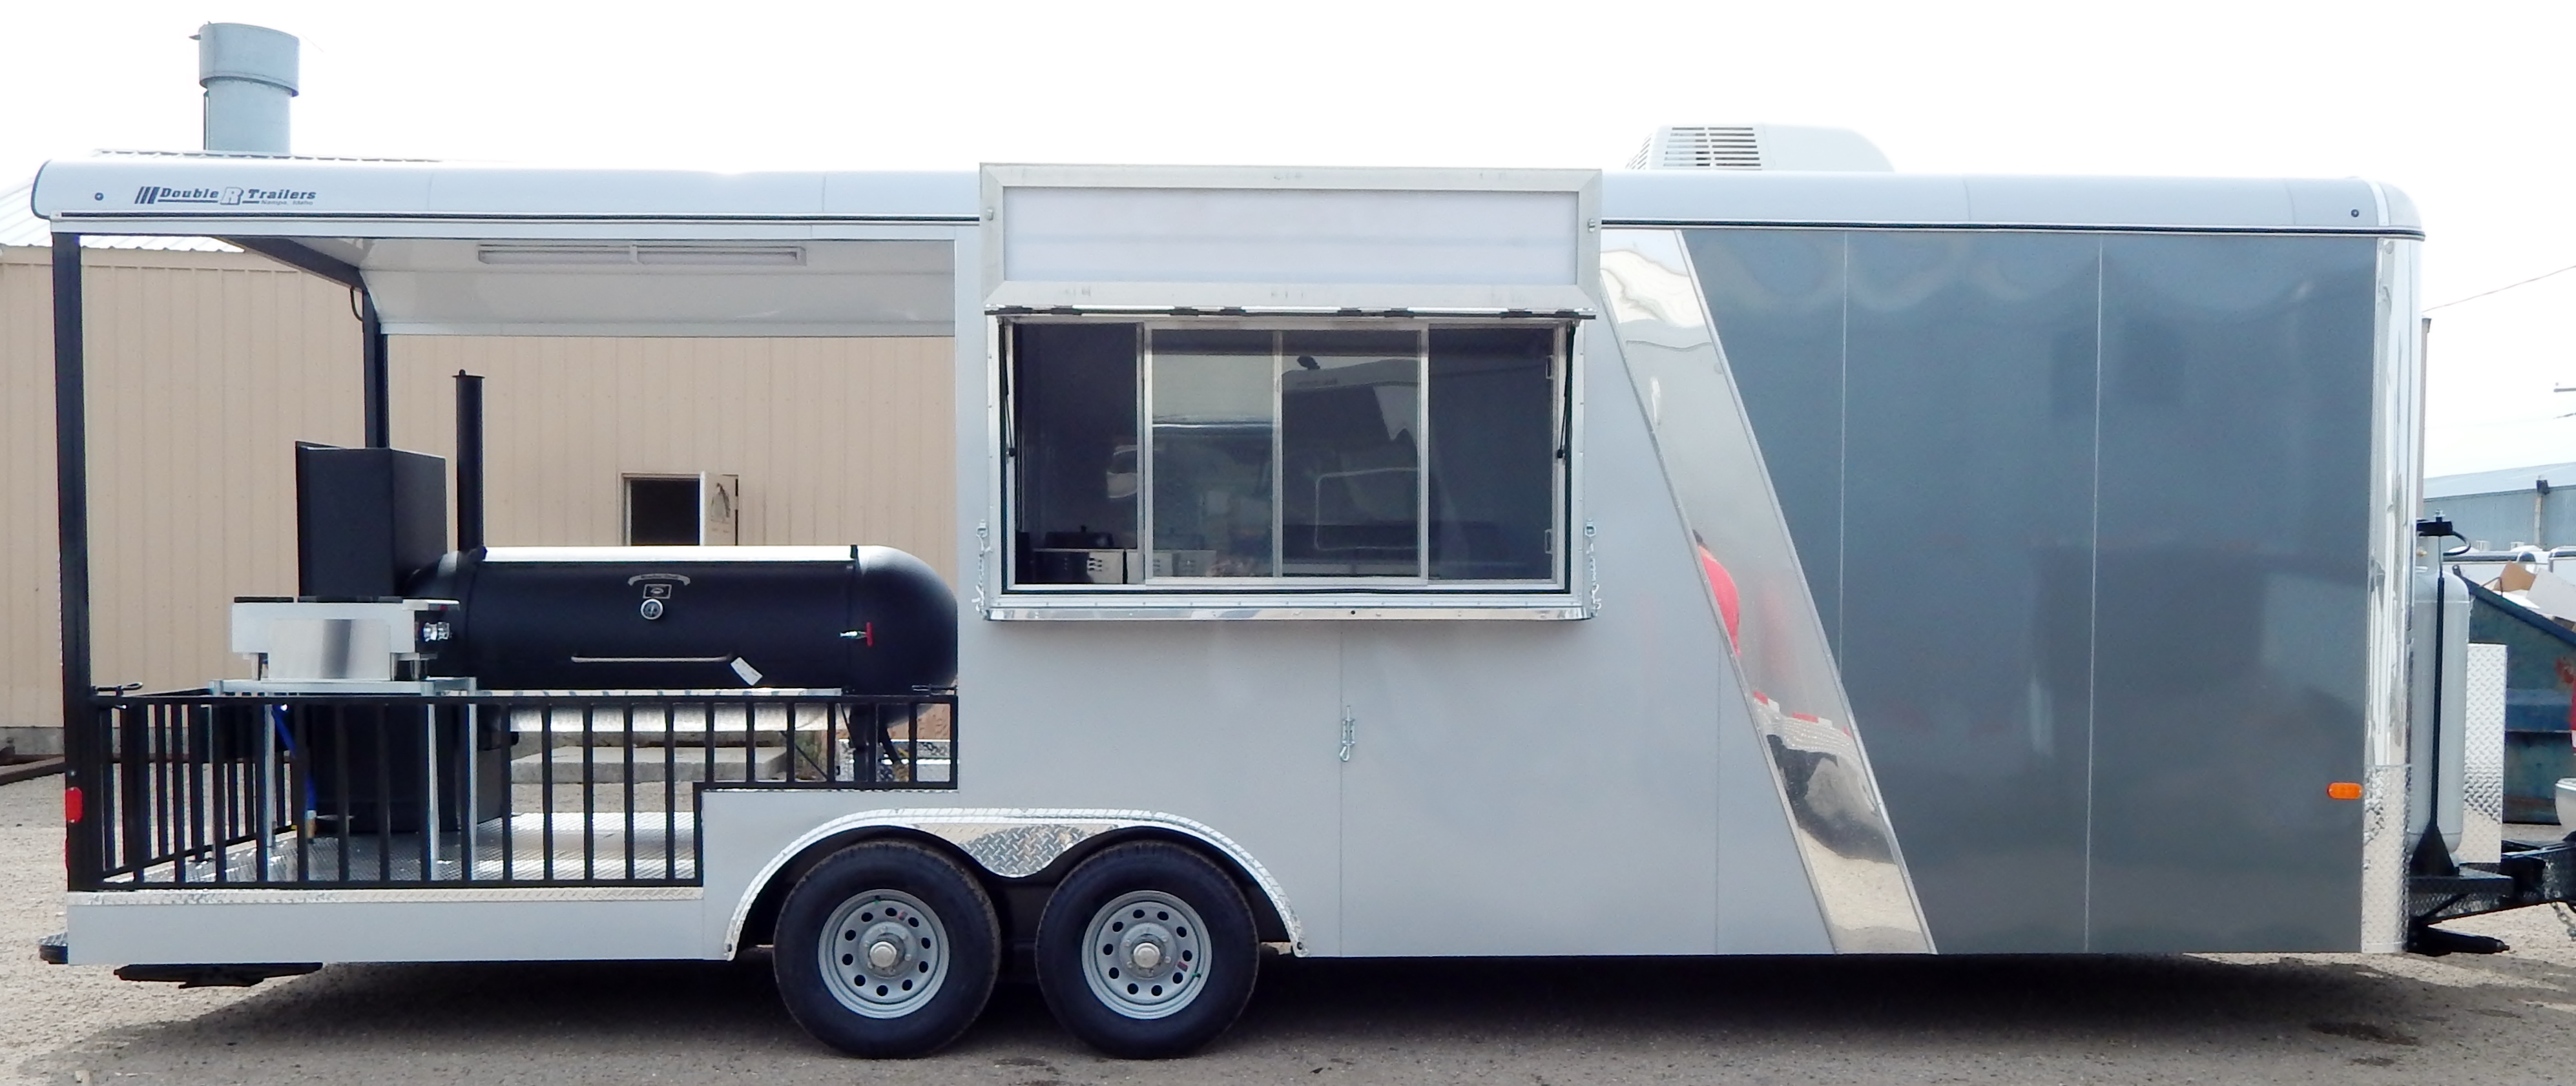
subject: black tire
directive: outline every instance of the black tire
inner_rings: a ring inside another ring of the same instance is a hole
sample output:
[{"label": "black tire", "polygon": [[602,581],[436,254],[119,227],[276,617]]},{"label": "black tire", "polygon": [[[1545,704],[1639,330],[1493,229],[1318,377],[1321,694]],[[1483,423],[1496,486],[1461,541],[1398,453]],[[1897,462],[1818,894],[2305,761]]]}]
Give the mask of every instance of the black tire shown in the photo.
[{"label": "black tire", "polygon": [[[1188,1055],[1232,1026],[1250,1000],[1258,972],[1258,944],[1252,914],[1238,886],[1222,870],[1195,851],[1170,843],[1142,842],[1112,847],[1082,862],[1051,894],[1041,918],[1036,943],[1037,985],[1054,1016],[1073,1036],[1110,1055],[1138,1060]],[[1098,946],[1092,929],[1112,904],[1135,913],[1136,928],[1121,933],[1102,928]],[[1172,949],[1156,951],[1156,962],[1142,972],[1120,977],[1111,964],[1134,966],[1139,947],[1160,937]],[[1157,981],[1170,982],[1172,1005],[1138,1005],[1165,996]],[[1196,913],[1201,931],[1186,931],[1186,913]]]},{"label": "black tire", "polygon": [[[998,971],[1000,936],[994,906],[978,881],[957,863],[928,848],[906,842],[876,841],[845,847],[808,871],[791,889],[782,904],[773,941],[773,974],[786,1009],[811,1036],[843,1052],[863,1057],[896,1058],[924,1055],[951,1043],[976,1021],[990,997]],[[892,961],[879,970],[857,958],[879,944],[904,947],[885,955]],[[846,974],[827,973],[823,945],[830,939]]]}]

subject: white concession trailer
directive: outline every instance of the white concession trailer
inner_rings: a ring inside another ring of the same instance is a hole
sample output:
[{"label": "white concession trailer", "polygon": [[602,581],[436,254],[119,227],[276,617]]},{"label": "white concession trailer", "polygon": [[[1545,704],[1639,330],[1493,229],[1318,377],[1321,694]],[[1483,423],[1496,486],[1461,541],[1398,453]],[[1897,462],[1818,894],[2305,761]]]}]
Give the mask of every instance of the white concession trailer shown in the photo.
[{"label": "white concession trailer", "polygon": [[[2043,178],[1769,172],[988,166],[977,173],[682,173],[181,155],[52,162],[33,192],[55,235],[69,826],[68,930],[47,952],[145,977],[241,982],[332,962],[728,958],[767,946],[789,1009],[822,1041],[861,1055],[927,1052],[971,1025],[999,976],[1030,975],[1073,1034],[1124,1056],[1185,1053],[1233,1022],[1267,951],[1312,957],[2491,950],[2435,920],[2576,896],[2568,845],[2502,840],[2437,651],[2466,637],[2432,526],[2417,525],[2422,372],[2415,213],[2400,193],[2366,181]],[[385,440],[386,335],[948,336],[955,342],[957,586],[882,547],[520,548],[447,543],[439,473],[392,449],[310,450],[303,477],[304,591],[235,606],[234,648],[262,658],[262,678],[146,696],[89,673],[81,234],[216,235],[349,285],[367,322],[370,446]]]}]

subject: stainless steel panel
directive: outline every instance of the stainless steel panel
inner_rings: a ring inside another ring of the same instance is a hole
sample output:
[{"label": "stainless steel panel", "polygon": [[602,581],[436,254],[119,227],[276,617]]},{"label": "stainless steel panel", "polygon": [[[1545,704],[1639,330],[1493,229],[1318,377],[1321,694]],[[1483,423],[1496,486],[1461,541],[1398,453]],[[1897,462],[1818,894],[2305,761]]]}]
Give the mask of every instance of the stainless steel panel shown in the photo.
[{"label": "stainless steel panel", "polygon": [[2456,851],[2461,845],[2464,811],[2464,780],[2468,703],[2468,675],[2474,603],[2456,570],[2443,586],[2437,658],[2442,678],[2435,683],[2436,725],[2428,739],[2426,769],[2420,785],[2428,793],[2431,821],[2415,826],[2419,836],[2425,825],[2438,829],[2445,846]]},{"label": "stainless steel panel", "polygon": [[[2368,239],[2114,235],[2105,237],[2094,763],[2090,950],[2107,951],[2353,949],[2363,807],[2327,797],[2326,784],[2365,777],[2365,702],[2402,681],[2402,659],[2375,660],[2374,607],[2383,595],[2403,605],[2399,549],[2374,573],[2381,526],[2372,507],[2378,244]],[[2369,712],[2404,711],[2402,695]]]}]

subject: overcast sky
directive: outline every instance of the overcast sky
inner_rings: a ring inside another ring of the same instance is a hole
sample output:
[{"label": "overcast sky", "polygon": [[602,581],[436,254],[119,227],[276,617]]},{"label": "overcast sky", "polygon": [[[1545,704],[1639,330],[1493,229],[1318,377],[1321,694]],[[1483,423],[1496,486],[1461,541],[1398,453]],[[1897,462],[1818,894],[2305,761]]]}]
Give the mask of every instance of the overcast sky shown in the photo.
[{"label": "overcast sky", "polygon": [[[2570,70],[2576,3],[2157,2],[2147,3],[1840,3],[1817,0],[1516,3],[831,3],[348,3],[119,0],[18,5],[0,25],[0,179],[22,179],[45,159],[100,148],[193,149],[200,139],[193,30],[207,20],[261,23],[304,39],[294,144],[299,153],[713,168],[965,168],[988,161],[1617,166],[1660,124],[1754,122],[1833,124],[1863,131],[1904,171],[2372,177],[2410,192],[2428,223],[2425,296],[2435,306],[2576,264]],[[2576,345],[2557,319],[2576,308],[2576,272],[2435,311],[2429,469],[2436,474],[2575,459],[2576,395]]]}]

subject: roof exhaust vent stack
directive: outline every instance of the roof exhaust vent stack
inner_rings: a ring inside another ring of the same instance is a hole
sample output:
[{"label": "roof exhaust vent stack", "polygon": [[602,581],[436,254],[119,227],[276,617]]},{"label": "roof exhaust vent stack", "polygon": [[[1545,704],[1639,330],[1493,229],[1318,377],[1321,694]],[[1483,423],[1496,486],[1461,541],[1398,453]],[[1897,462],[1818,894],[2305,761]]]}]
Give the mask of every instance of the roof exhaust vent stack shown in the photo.
[{"label": "roof exhaust vent stack", "polygon": [[283,155],[290,154],[290,99],[299,92],[299,40],[291,34],[249,24],[207,23],[193,36],[200,44],[200,82],[204,88],[203,149],[209,151]]},{"label": "roof exhaust vent stack", "polygon": [[1739,125],[1666,126],[1657,130],[1629,162],[1629,169],[1669,170],[1675,169],[1876,172],[1892,172],[1890,161],[1870,140],[1856,132],[1842,128],[1757,124]]}]

